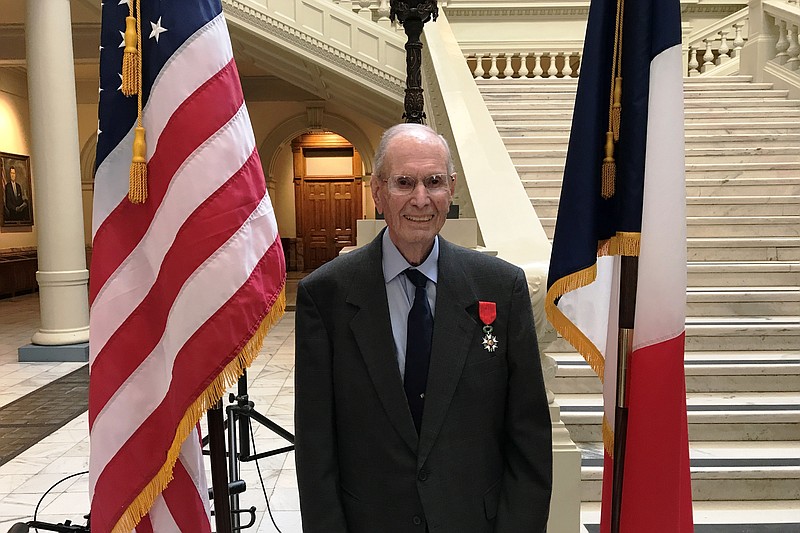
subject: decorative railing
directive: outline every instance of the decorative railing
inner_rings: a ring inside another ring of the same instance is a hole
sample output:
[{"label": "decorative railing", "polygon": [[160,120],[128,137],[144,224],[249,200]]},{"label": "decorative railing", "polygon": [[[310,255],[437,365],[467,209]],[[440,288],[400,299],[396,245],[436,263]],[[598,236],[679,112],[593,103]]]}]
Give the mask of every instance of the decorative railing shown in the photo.
[{"label": "decorative railing", "polygon": [[775,66],[781,67],[787,74],[795,76],[800,80],[800,43],[798,39],[798,32],[800,28],[800,9],[797,0],[791,1],[766,0],[762,3],[765,15],[765,23],[771,26],[772,34],[776,37],[774,52],[768,55],[768,62]]},{"label": "decorative railing", "polygon": [[509,78],[577,78],[580,73],[582,51],[571,51],[524,51],[499,53],[489,52],[484,53],[480,52],[466,53],[465,57],[474,78],[502,79]]},{"label": "decorative railing", "polygon": [[747,40],[749,29],[749,9],[745,7],[739,11],[706,27],[692,33],[684,39],[684,47],[688,49],[687,76],[698,76],[717,70],[713,74],[728,74],[738,69],[738,61],[741,51]]},{"label": "decorative railing", "polygon": [[351,10],[358,15],[366,19],[371,20],[386,28],[394,26],[389,17],[390,11],[390,4],[389,0],[364,0],[360,1],[348,0],[333,0],[333,2],[343,8]]}]

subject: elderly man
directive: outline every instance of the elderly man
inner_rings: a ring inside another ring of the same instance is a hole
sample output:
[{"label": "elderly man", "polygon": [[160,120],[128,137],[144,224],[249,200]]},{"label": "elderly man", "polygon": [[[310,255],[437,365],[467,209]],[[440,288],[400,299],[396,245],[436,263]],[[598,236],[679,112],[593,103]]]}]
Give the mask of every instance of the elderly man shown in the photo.
[{"label": "elderly man", "polygon": [[448,243],[438,235],[451,202],[456,177],[447,143],[429,127],[406,123],[386,130],[377,152],[371,186],[377,210],[385,215],[388,229],[368,245],[324,265],[299,283],[296,319],[296,461],[304,533],[522,533],[545,532],[551,489],[551,428],[526,281],[522,270],[501,260]]}]

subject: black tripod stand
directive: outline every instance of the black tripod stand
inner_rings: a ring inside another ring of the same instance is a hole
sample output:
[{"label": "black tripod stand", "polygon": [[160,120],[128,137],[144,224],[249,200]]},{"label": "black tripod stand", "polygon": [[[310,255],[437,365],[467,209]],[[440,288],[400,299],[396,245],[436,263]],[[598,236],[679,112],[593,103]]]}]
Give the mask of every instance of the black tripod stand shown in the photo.
[{"label": "black tripod stand", "polygon": [[[230,394],[225,419],[222,421],[220,404],[214,409],[217,413],[208,412],[209,435],[203,439],[203,446],[210,443],[209,450],[202,453],[212,456],[212,487],[218,533],[226,531],[239,531],[253,525],[255,521],[255,508],[241,509],[239,502],[239,494],[247,489],[244,480],[240,480],[239,463],[254,461],[294,450],[294,435],[256,410],[247,393],[247,376],[246,371],[238,381],[237,394]],[[251,419],[266,427],[290,443],[291,445],[259,453],[251,454]],[[220,460],[223,456],[227,458],[227,472],[220,468]],[[222,439],[220,429],[227,430],[227,449]],[[230,514],[230,529],[226,529],[223,517]],[[242,525],[240,517],[245,514],[249,515],[249,523]],[[225,503],[229,503],[229,514],[225,510]],[[218,487],[222,487],[225,491],[218,494]],[[225,494],[229,497],[226,502]]]}]

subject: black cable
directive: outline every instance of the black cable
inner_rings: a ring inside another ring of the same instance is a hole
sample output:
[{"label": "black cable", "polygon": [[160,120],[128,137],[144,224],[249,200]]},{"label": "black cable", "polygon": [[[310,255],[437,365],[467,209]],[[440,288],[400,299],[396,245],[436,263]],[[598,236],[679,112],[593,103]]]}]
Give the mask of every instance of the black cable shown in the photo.
[{"label": "black cable", "polygon": [[[257,458],[255,462],[259,478],[266,503],[268,513],[273,525],[278,533],[282,533],[276,523],[271,511],[270,505],[265,486],[262,474],[261,473],[259,464]],[[253,455],[257,455],[257,451],[253,431],[252,423],[252,419],[248,416],[248,421],[250,429],[250,435],[253,448]],[[277,485],[277,479],[276,482]]]},{"label": "black cable", "polygon": [[[56,486],[69,479],[75,477],[90,473],[87,471],[83,471],[76,473],[72,474],[58,481],[49,488],[45,492],[37,503],[34,512],[33,517],[33,521],[36,522],[39,508],[44,499],[50,491],[54,489]],[[39,533],[38,528],[34,528],[37,533]]]}]

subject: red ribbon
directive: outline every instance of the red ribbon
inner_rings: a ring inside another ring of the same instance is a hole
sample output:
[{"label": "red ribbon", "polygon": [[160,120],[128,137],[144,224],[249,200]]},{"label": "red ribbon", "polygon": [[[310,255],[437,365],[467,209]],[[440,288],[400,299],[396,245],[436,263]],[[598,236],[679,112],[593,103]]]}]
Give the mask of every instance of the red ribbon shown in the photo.
[{"label": "red ribbon", "polygon": [[479,316],[482,322],[486,325],[491,325],[495,321],[496,317],[496,302],[491,302],[479,301]]}]

